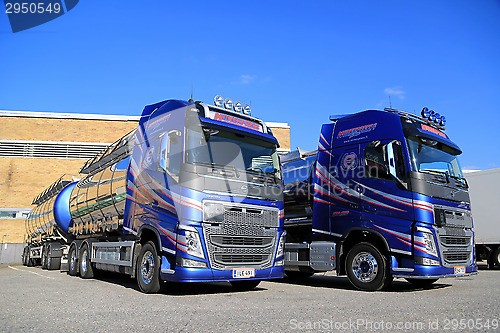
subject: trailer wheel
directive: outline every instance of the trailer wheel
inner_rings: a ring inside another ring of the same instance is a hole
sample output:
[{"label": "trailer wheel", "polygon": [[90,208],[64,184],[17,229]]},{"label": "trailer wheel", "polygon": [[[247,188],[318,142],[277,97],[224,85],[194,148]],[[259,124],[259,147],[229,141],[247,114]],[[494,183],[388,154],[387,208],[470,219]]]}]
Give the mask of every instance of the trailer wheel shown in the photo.
[{"label": "trailer wheel", "polygon": [[425,287],[429,286],[439,280],[440,279],[424,279],[410,278],[406,278],[407,281],[413,285],[417,287]]},{"label": "trailer wheel", "polygon": [[94,270],[92,266],[92,264],[90,260],[90,256],[87,243],[86,245],[85,243],[80,251],[79,262],[79,266],[80,276],[85,279],[89,279],[94,277]]},{"label": "trailer wheel", "polygon": [[70,276],[74,276],[78,275],[78,259],[77,255],[76,246],[71,246],[68,256],[68,264],[69,268],[68,269],[68,273]]},{"label": "trailer wheel", "polygon": [[52,257],[52,245],[49,245],[47,253],[48,253],[47,258],[47,269],[50,270],[56,270],[60,269],[61,258],[59,257]]},{"label": "trailer wheel", "polygon": [[157,253],[156,248],[153,242],[149,241],[142,247],[137,260],[137,266],[136,277],[140,290],[145,293],[156,293],[160,291],[161,287],[159,274],[160,272],[160,262]]},{"label": "trailer wheel", "polygon": [[28,248],[27,259],[27,265],[28,267],[32,267],[35,266],[34,261],[35,260],[31,258],[31,247]]},{"label": "trailer wheel", "polygon": [[349,280],[354,287],[361,290],[370,291],[375,291],[380,290],[388,286],[392,282],[392,278],[389,273],[388,270],[387,260],[376,247],[369,243],[364,242],[354,245],[349,252],[346,259],[346,270]]},{"label": "trailer wheel", "polygon": [[231,284],[233,288],[239,291],[246,291],[251,290],[255,288],[259,285],[261,281],[259,280],[246,280],[244,281],[230,281]]},{"label": "trailer wheel", "polygon": [[28,255],[27,257],[28,251],[28,247],[26,247],[28,246],[24,247],[22,257],[22,264],[25,266],[29,265],[28,264]]},{"label": "trailer wheel", "polygon": [[43,269],[47,269],[47,247],[45,244],[42,248],[41,257],[41,268]]}]

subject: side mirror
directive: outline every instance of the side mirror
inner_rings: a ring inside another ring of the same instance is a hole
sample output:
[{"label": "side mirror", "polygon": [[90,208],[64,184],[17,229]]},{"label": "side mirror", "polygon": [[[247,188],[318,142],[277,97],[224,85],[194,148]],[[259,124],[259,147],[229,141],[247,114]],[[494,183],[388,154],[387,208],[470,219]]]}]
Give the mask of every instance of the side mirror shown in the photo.
[{"label": "side mirror", "polygon": [[171,130],[163,135],[161,139],[161,145],[159,163],[159,167],[161,171],[166,172],[170,165],[170,160],[169,156],[172,151],[172,146],[179,145],[179,139],[181,136],[181,132],[178,130]]},{"label": "side mirror", "polygon": [[404,161],[402,155],[402,151],[401,142],[394,140],[386,145],[386,155],[388,170],[391,177],[398,184],[404,188],[408,190],[408,184],[402,179],[403,175],[402,169],[404,169]]}]

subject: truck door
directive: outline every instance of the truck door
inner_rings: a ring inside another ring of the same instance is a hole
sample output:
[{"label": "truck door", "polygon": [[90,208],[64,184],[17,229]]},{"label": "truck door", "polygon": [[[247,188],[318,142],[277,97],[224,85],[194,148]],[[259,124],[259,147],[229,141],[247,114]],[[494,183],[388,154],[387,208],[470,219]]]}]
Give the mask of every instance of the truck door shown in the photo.
[{"label": "truck door", "polygon": [[358,176],[362,168],[359,150],[359,145],[353,145],[349,146],[332,149],[332,153],[329,157],[330,165],[328,174],[329,178],[330,201],[329,210],[330,232],[333,236],[340,237],[346,233],[349,229],[360,225],[360,200],[359,193]]},{"label": "truck door", "polygon": [[411,252],[411,227],[414,216],[412,203],[411,192],[405,178],[407,168],[403,156],[402,143],[396,140],[377,140],[360,145],[363,158],[363,176],[359,178],[361,206],[361,219],[364,226],[379,232],[388,240],[390,247],[404,253]]}]

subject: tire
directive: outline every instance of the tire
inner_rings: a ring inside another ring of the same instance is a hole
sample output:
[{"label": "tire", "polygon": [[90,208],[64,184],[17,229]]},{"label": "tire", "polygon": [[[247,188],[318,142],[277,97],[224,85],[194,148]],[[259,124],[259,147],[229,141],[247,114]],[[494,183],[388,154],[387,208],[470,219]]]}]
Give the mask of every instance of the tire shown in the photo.
[{"label": "tire", "polygon": [[500,267],[500,247],[495,250],[495,252],[491,255],[493,256],[492,260],[494,264],[495,265],[499,267]]},{"label": "tire", "polygon": [[41,259],[41,268],[43,269],[47,269],[47,250],[48,250],[46,245],[45,244],[42,248]]},{"label": "tire", "polygon": [[239,291],[247,291],[251,290],[255,288],[259,285],[261,281],[259,280],[245,280],[243,281],[230,281],[231,284],[233,288]]},{"label": "tire", "polygon": [[28,264],[28,255],[27,257],[28,251],[28,247],[24,247],[22,257],[22,264],[25,266],[29,265]]},{"label": "tire", "polygon": [[90,279],[94,277],[94,270],[91,263],[89,250],[87,244],[84,244],[81,249],[80,251],[79,260],[79,269],[80,277],[84,278],[85,279]]},{"label": "tire", "polygon": [[26,258],[27,262],[27,267],[33,267],[34,265],[34,259],[31,258],[31,248],[28,248],[27,259]]},{"label": "tire", "polygon": [[432,279],[422,279],[406,278],[407,281],[413,285],[417,287],[427,287],[439,280],[438,278]]},{"label": "tire", "polygon": [[310,277],[314,275],[314,273],[312,272],[293,271],[292,271],[285,271],[285,275],[290,279],[302,279]]},{"label": "tire", "polygon": [[144,245],[142,247],[137,260],[136,270],[136,277],[138,285],[141,291],[145,293],[158,293],[162,288],[160,281],[160,262],[157,253],[156,248],[153,242],[149,241]]},{"label": "tire", "polygon": [[346,266],[346,270],[349,280],[354,287],[360,290],[369,291],[375,291],[380,290],[388,286],[392,281],[392,276],[390,276],[387,263],[387,260],[375,246],[365,242],[354,245],[347,255],[345,264]]},{"label": "tire", "polygon": [[74,276],[78,275],[78,258],[76,248],[76,246],[71,246],[68,256],[68,273],[70,276]]}]

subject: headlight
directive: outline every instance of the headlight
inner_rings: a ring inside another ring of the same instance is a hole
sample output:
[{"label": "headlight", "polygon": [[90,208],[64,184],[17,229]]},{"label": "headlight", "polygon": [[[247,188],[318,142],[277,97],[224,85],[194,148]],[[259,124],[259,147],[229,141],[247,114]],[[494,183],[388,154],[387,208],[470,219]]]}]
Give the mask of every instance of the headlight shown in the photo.
[{"label": "headlight", "polygon": [[286,230],[281,236],[279,241],[276,254],[276,258],[279,258],[283,256],[284,254],[285,241],[286,235]]},{"label": "headlight", "polygon": [[223,222],[224,214],[224,207],[222,204],[214,203],[207,203],[204,205],[203,216],[204,221],[211,222]]},{"label": "headlight", "polygon": [[178,228],[184,231],[185,235],[185,240],[186,252],[190,255],[204,259],[205,258],[203,248],[198,231],[197,232],[195,228],[186,226],[182,226]]},{"label": "headlight", "polygon": [[427,253],[433,255],[437,257],[437,250],[434,236],[432,233],[424,232],[423,231],[424,242]]}]

